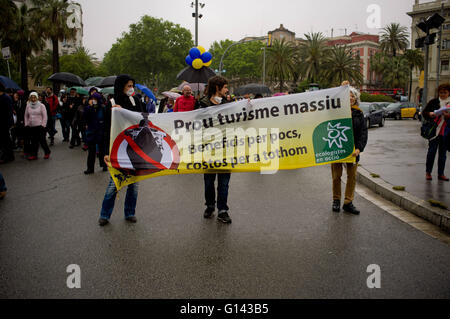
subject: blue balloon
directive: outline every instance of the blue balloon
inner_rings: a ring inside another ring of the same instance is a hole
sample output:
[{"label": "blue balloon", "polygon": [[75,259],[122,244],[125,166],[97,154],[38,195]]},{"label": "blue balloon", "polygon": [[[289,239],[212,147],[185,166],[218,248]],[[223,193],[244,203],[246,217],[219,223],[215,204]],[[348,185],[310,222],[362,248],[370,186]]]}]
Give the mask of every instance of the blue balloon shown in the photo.
[{"label": "blue balloon", "polygon": [[188,55],[185,60],[187,65],[192,66],[193,60],[191,57],[191,56]]},{"label": "blue balloon", "polygon": [[206,52],[202,54],[201,58],[204,63],[207,63],[211,61],[212,59],[212,54],[210,52]]},{"label": "blue balloon", "polygon": [[190,48],[189,54],[192,59],[192,60],[199,59],[201,57],[201,53],[199,49],[195,47],[191,49]]}]

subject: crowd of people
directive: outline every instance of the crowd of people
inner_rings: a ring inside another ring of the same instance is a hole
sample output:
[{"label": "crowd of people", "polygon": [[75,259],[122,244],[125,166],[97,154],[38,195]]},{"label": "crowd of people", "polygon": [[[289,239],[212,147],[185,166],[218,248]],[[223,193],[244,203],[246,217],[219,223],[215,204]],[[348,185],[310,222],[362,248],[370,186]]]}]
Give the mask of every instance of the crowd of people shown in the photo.
[{"label": "crowd of people", "polygon": [[[206,86],[202,96],[195,97],[189,84],[183,85],[180,97],[169,96],[161,99],[159,104],[148,96],[141,96],[135,92],[135,80],[127,75],[121,75],[116,78],[113,95],[104,96],[95,86],[91,88],[87,95],[80,95],[74,87],[59,97],[55,95],[51,87],[40,93],[32,92],[26,97],[23,91],[6,90],[0,82],[0,163],[15,161],[14,150],[23,150],[24,157],[30,161],[38,160],[39,145],[44,153],[43,158],[49,160],[51,153],[50,147],[55,144],[56,123],[59,119],[64,143],[68,143],[70,149],[81,146],[88,153],[85,174],[93,174],[95,170],[95,160],[97,156],[99,165],[105,172],[110,161],[109,157],[111,120],[111,110],[116,107],[142,113],[156,113],[187,112],[202,108],[206,108],[243,99],[262,98],[262,95],[236,97],[229,93],[227,80],[219,75],[211,78]],[[360,156],[367,144],[368,134],[363,113],[360,108],[360,92],[356,89],[350,86],[350,97],[354,135],[356,164],[331,164],[331,170],[333,197],[332,211],[337,212],[341,211],[341,179],[344,166],[347,172],[347,179],[343,211],[359,216],[360,212],[353,204],[357,169]],[[450,150],[450,112],[435,113],[443,107],[450,106],[450,84],[443,84],[438,89],[439,97],[430,101],[423,113],[425,119],[436,123],[436,134],[429,142],[426,169],[426,180],[433,180],[431,175],[436,155],[439,151],[438,168],[438,180],[450,181],[444,174],[446,158],[446,152]],[[227,202],[231,173],[218,174],[204,174],[204,180],[206,208],[204,218],[211,218],[217,206],[218,212],[218,220],[227,224],[231,223]],[[104,226],[108,224],[113,210],[117,191],[114,181],[110,178],[101,209],[99,225]],[[137,221],[135,214],[139,184],[128,185],[125,201],[125,219],[133,223]],[[0,173],[0,200],[5,196],[7,188],[2,175]],[[215,179],[218,183],[216,196]],[[345,82],[341,85],[350,85]]]}]

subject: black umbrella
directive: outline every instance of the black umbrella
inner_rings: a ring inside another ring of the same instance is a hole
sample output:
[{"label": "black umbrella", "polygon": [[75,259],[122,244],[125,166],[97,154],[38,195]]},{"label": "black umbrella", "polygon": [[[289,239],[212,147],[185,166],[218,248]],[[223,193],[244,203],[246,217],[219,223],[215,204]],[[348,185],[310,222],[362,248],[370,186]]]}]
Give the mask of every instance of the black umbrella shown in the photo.
[{"label": "black umbrella", "polygon": [[110,87],[114,87],[114,86],[117,76],[109,76],[105,78],[104,78],[97,87],[101,88]]},{"label": "black umbrella", "polygon": [[59,72],[61,73],[56,73],[50,76],[47,80],[58,83],[62,83],[71,86],[83,86],[81,87],[87,86],[85,82],[78,76],[74,74],[66,72]]},{"label": "black umbrella", "polygon": [[272,93],[270,89],[266,86],[261,84],[253,83],[251,84],[245,85],[238,88],[235,92],[236,95],[240,95],[241,96],[247,94],[270,94]]},{"label": "black umbrella", "polygon": [[184,69],[177,75],[177,79],[186,81],[190,83],[207,83],[210,78],[216,76],[215,72],[211,69],[207,67],[201,67],[203,68],[197,70],[190,66]]}]

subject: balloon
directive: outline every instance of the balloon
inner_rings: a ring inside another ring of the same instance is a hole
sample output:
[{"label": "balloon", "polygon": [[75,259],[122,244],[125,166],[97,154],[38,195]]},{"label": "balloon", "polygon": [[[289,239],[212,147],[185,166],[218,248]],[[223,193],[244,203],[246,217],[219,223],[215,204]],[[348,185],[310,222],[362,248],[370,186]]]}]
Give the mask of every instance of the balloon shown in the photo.
[{"label": "balloon", "polygon": [[199,49],[197,48],[192,48],[191,50],[190,48],[189,54],[190,56],[193,60],[198,59],[201,57],[201,53]]},{"label": "balloon", "polygon": [[208,67],[212,64],[212,60],[206,63],[204,63],[204,66]]},{"label": "balloon", "polygon": [[201,58],[204,63],[207,63],[211,61],[212,59],[212,54],[210,52],[206,52],[202,54]]},{"label": "balloon", "polygon": [[192,64],[193,68],[197,69],[201,69],[203,66],[203,61],[200,59],[195,59]]},{"label": "balloon", "polygon": [[197,46],[197,47],[200,51],[201,54],[204,54],[206,52],[205,48],[201,46]]},{"label": "balloon", "polygon": [[187,65],[192,66],[193,60],[189,55],[188,55],[185,60]]}]

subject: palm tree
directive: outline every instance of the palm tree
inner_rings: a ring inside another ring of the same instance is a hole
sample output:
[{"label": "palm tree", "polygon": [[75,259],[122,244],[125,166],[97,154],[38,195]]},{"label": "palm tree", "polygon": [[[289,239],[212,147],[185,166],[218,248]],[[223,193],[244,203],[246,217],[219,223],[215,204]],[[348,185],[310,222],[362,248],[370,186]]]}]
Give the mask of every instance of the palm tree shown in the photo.
[{"label": "palm tree", "polygon": [[[50,40],[52,44],[52,53],[53,51],[52,63],[53,73],[56,73],[60,71],[59,53],[59,41],[62,41],[66,39],[72,39],[76,37],[77,29],[70,29],[67,23],[69,15],[67,11],[69,4],[70,4],[68,0],[32,0],[34,5],[39,8],[39,12],[36,16],[36,25],[39,32],[41,32],[43,37]],[[57,85],[54,85],[54,92],[58,90]]]},{"label": "palm tree", "polygon": [[412,82],[412,78],[413,70],[416,69],[421,70],[424,66],[424,57],[422,51],[421,51],[417,49],[414,50],[410,49],[411,50],[406,50],[406,51],[403,57],[406,59],[410,71],[409,76],[409,99],[411,98]]},{"label": "palm tree", "polygon": [[383,75],[384,65],[385,56],[382,52],[378,52],[376,53],[370,57],[370,68],[371,72],[374,72],[377,76],[381,76]]},{"label": "palm tree", "polygon": [[358,86],[362,84],[363,80],[361,72],[360,59],[354,55],[351,49],[344,46],[334,46],[328,53],[323,65],[324,73],[324,78],[330,86],[339,86],[344,80],[348,80]]},{"label": "palm tree", "polygon": [[42,48],[44,43],[37,33],[35,26],[33,23],[33,15],[36,9],[29,9],[26,4],[22,4],[20,8],[16,11],[14,18],[12,19],[9,31],[5,37],[5,43],[11,47],[12,52],[19,57],[21,74],[21,88],[28,92],[28,65],[27,59],[32,53],[34,51],[39,52]]},{"label": "palm tree", "polygon": [[285,41],[285,39],[280,40],[282,41],[276,40],[274,41],[271,47],[268,48],[268,73],[271,78],[279,81],[280,87],[280,92],[283,92],[284,85],[284,81],[289,80],[292,76],[295,70],[295,65],[294,61],[295,49],[291,43]]},{"label": "palm tree", "polygon": [[396,88],[405,87],[406,83],[407,83],[410,70],[407,62],[404,57],[393,57],[385,60],[384,64],[383,81],[386,87],[392,88]]},{"label": "palm tree", "polygon": [[316,82],[319,80],[321,72],[321,65],[324,61],[328,48],[326,45],[326,40],[325,36],[321,33],[310,33],[305,35],[306,41],[300,44],[299,49],[299,61],[300,73],[311,82]]},{"label": "palm tree", "polygon": [[396,58],[398,51],[405,51],[409,45],[409,41],[408,39],[409,35],[407,31],[407,28],[397,23],[391,23],[390,25],[386,26],[381,34],[381,39],[380,41],[381,45],[381,49],[387,54]]},{"label": "palm tree", "polygon": [[29,60],[30,73],[35,82],[36,83],[49,84],[47,79],[52,73],[52,50],[46,50],[42,54],[31,57]]},{"label": "palm tree", "polygon": [[18,9],[15,3],[11,0],[0,0],[0,8],[2,8],[2,18],[0,21],[0,39],[5,39],[5,37],[11,29],[12,25],[11,21],[13,21],[13,20],[16,15]]}]

